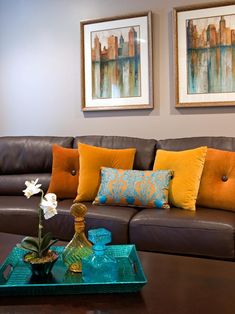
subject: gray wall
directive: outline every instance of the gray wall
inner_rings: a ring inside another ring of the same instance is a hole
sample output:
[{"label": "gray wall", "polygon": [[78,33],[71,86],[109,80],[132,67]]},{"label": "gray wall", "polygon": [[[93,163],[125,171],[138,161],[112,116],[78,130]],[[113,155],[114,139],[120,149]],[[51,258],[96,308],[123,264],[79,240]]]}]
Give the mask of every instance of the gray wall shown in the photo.
[{"label": "gray wall", "polygon": [[[170,138],[202,135],[214,135],[235,136],[235,107],[175,109],[174,102],[173,58],[172,35],[172,7],[186,5],[190,2],[186,0],[165,1],[161,0],[54,0],[0,0],[0,135],[75,135],[98,134],[135,136],[149,138]],[[144,110],[97,112],[82,113],[81,109],[80,66],[80,21],[84,20],[139,12],[151,10],[153,14],[153,61],[154,83],[154,111]],[[208,0],[193,3],[206,3]]]}]

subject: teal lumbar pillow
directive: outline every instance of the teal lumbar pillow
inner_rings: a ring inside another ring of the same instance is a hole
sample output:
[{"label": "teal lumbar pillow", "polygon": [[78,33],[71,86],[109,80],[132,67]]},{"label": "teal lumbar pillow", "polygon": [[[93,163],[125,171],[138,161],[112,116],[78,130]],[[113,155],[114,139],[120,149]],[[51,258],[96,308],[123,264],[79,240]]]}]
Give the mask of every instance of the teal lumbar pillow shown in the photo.
[{"label": "teal lumbar pillow", "polygon": [[136,170],[126,170],[103,167],[101,169],[101,181],[98,193],[93,203],[96,205],[113,205],[130,206],[150,208],[169,208],[168,199],[168,194],[169,184],[173,174],[171,170],[144,171]]}]

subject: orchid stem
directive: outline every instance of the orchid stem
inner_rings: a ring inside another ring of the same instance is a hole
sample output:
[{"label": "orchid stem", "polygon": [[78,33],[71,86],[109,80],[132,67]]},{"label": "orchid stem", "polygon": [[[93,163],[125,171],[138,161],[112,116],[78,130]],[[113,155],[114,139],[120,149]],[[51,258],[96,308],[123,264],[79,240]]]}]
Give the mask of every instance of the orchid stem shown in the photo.
[{"label": "orchid stem", "polygon": [[[39,218],[38,233],[38,237],[39,253],[39,257],[42,257],[41,250],[42,234],[43,225],[42,224],[42,211],[41,207],[39,207],[39,211],[38,212]],[[44,194],[42,190],[41,193],[41,201],[42,201]]]}]

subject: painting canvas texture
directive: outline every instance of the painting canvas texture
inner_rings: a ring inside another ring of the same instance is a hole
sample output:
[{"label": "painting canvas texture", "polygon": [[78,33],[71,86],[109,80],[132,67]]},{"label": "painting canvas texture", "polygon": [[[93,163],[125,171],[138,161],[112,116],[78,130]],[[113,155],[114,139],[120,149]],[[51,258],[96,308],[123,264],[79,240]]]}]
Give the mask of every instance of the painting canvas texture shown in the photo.
[{"label": "painting canvas texture", "polygon": [[135,26],[104,30],[91,32],[91,42],[92,74],[92,98],[95,99],[116,98],[129,97],[137,97],[141,96],[141,86],[140,63],[140,26]]},{"label": "painting canvas texture", "polygon": [[229,15],[220,15],[216,16],[191,19],[186,20],[187,52],[187,94],[193,94],[230,93],[235,92],[235,14]]}]

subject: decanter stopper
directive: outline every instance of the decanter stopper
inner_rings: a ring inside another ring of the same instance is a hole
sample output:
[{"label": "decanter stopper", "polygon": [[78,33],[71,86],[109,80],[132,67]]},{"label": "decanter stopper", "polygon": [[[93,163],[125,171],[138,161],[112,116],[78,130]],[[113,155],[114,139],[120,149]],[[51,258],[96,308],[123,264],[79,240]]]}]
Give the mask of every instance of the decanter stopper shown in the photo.
[{"label": "decanter stopper", "polygon": [[85,221],[84,217],[87,211],[87,207],[81,203],[75,203],[70,207],[70,212],[74,217],[74,223],[75,233],[72,239],[69,243],[65,248],[62,255],[63,261],[69,269],[70,271],[75,272],[82,272],[82,264],[81,262],[82,258],[86,257],[92,254],[91,243],[88,241],[84,232],[85,230]]},{"label": "decanter stopper", "polygon": [[118,269],[116,259],[106,253],[106,244],[111,242],[111,232],[103,228],[93,229],[88,231],[88,238],[93,244],[93,254],[87,257],[82,259],[82,272],[83,278],[85,282],[113,282],[117,281],[117,277]]},{"label": "decanter stopper", "polygon": [[93,249],[98,255],[102,255],[105,253],[105,249],[106,249],[105,245],[111,242],[111,232],[104,228],[100,228],[98,229],[93,229],[88,231],[88,238],[93,244]]}]

